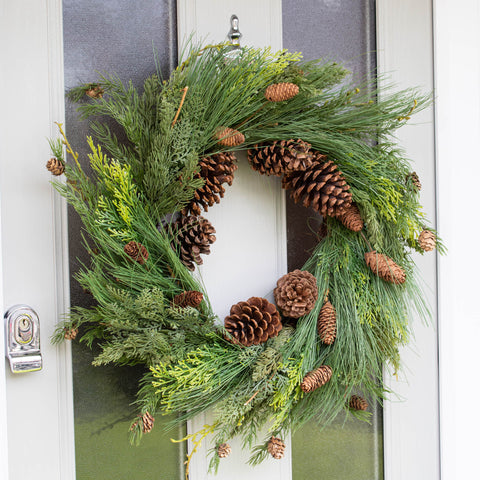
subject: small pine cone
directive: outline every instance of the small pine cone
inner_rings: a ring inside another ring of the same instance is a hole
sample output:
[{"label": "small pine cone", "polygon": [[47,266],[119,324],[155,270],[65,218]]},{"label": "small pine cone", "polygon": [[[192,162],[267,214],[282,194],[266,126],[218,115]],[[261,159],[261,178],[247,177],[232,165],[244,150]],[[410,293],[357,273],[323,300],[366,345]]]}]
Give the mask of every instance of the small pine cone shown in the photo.
[{"label": "small pine cone", "polygon": [[203,158],[199,163],[200,171],[195,178],[203,178],[205,182],[203,186],[195,191],[194,197],[190,203],[182,212],[185,216],[189,213],[195,215],[200,215],[202,210],[208,211],[208,207],[220,202],[220,198],[224,198],[225,189],[223,185],[226,183],[231,186],[233,181],[234,173],[237,169],[236,158],[234,154],[230,152],[224,152],[213,155]]},{"label": "small pine cone", "polygon": [[355,395],[351,395],[349,402],[349,407],[352,409],[357,410],[361,410],[365,411],[368,407],[368,403],[363,397]]},{"label": "small pine cone", "polygon": [[413,172],[408,175],[407,176],[407,181],[411,181],[416,191],[420,191],[422,187],[418,174],[415,172]]},{"label": "small pine cone", "polygon": [[344,212],[337,217],[344,226],[349,229],[355,232],[360,232],[363,228],[363,220],[357,205],[352,203],[351,205],[344,210]]},{"label": "small pine cone", "polygon": [[225,443],[221,443],[217,448],[217,454],[219,458],[225,458],[229,456],[232,450],[229,444]]},{"label": "small pine cone", "polygon": [[284,453],[286,446],[284,442],[279,438],[275,437],[272,436],[268,443],[267,449],[273,458],[278,459],[282,459],[284,455]]},{"label": "small pine cone", "polygon": [[63,174],[65,170],[65,167],[62,161],[56,158],[52,157],[48,161],[46,165],[47,170],[51,172],[53,175],[58,176]]},{"label": "small pine cone", "polygon": [[405,271],[389,257],[382,254],[377,254],[376,251],[366,252],[364,257],[367,264],[374,273],[386,281],[395,284],[403,284],[406,279]]},{"label": "small pine cone", "polygon": [[196,308],[200,305],[203,300],[203,293],[196,291],[186,291],[174,296],[173,300],[173,304],[183,308],[187,307],[191,307]]},{"label": "small pine cone", "polygon": [[279,83],[268,86],[265,92],[265,98],[269,101],[274,102],[278,102],[288,100],[296,96],[299,92],[299,87],[293,83],[289,83],[283,82],[284,83]]},{"label": "small pine cone", "polygon": [[220,145],[228,147],[232,147],[237,146],[245,142],[245,138],[242,133],[234,129],[227,127],[220,127],[216,130],[215,137]]},{"label": "small pine cone", "polygon": [[316,369],[306,374],[300,386],[303,392],[307,393],[311,392],[320,387],[324,385],[330,380],[332,375],[332,371],[331,367],[326,365],[322,365]]},{"label": "small pine cone", "polygon": [[307,314],[313,309],[318,296],[318,291],[316,279],[313,275],[306,271],[296,270],[283,276],[277,281],[277,286],[274,290],[275,301],[284,316],[292,318],[299,318]]},{"label": "small pine cone", "polygon": [[274,305],[264,298],[252,297],[245,302],[243,301],[231,306],[230,315],[225,318],[224,323],[225,328],[233,338],[229,339],[234,343],[246,346],[257,345],[266,342],[269,338],[277,336],[282,329],[282,325],[279,313]]},{"label": "small pine cone", "polygon": [[297,171],[302,171],[310,167],[313,162],[313,155],[310,151],[312,145],[300,139],[296,140],[287,140],[275,141],[270,145],[262,148],[257,145],[253,148],[248,150],[248,159],[252,168],[262,174],[280,176]]},{"label": "small pine cone", "polygon": [[144,434],[149,433],[153,428],[155,418],[147,411],[143,414],[142,418],[142,422],[143,428],[142,426],[142,431]]},{"label": "small pine cone", "polygon": [[436,237],[435,233],[429,230],[423,230],[420,234],[418,239],[418,243],[421,249],[428,252],[434,250],[436,246]]},{"label": "small pine cone", "polygon": [[92,85],[89,89],[85,91],[85,94],[91,98],[96,99],[100,99],[102,98],[104,93],[104,89],[99,85]]},{"label": "small pine cone", "polygon": [[78,334],[78,329],[76,328],[69,328],[71,329],[65,328],[64,331],[64,338],[67,340],[74,340]]},{"label": "small pine cone", "polygon": [[200,216],[183,216],[173,224],[173,233],[176,237],[172,243],[172,248],[178,251],[182,263],[192,272],[195,268],[195,264],[200,265],[204,262],[200,255],[203,254],[210,254],[210,245],[215,242],[216,238],[214,234],[215,230],[211,223],[206,219]]},{"label": "small pine cone", "polygon": [[138,242],[131,241],[124,246],[124,252],[133,260],[137,262],[141,265],[145,264],[147,260],[149,255],[147,250],[145,246]]},{"label": "small pine cone", "polygon": [[284,177],[282,183],[283,188],[292,190],[291,195],[296,204],[303,199],[303,205],[306,207],[312,207],[323,216],[340,216],[352,202],[352,194],[348,191],[350,187],[346,182],[342,174],[333,161],[326,161],[326,156],[316,153],[314,157],[314,162],[311,167],[304,171],[292,172]]},{"label": "small pine cone", "polygon": [[321,309],[319,315],[317,322],[317,330],[320,338],[323,343],[327,345],[331,345],[335,341],[336,335],[336,312],[334,307],[328,299],[327,299]]}]

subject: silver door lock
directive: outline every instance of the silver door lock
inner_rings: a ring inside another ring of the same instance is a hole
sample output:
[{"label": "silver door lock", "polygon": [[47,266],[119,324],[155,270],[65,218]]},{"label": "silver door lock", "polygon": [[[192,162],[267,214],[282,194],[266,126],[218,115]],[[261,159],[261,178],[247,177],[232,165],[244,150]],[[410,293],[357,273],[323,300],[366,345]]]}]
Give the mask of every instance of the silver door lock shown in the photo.
[{"label": "silver door lock", "polygon": [[6,356],[9,361],[12,373],[21,373],[37,371],[42,368],[42,358],[40,350],[40,331],[39,318],[35,311],[28,305],[14,305],[5,312],[5,328]]}]

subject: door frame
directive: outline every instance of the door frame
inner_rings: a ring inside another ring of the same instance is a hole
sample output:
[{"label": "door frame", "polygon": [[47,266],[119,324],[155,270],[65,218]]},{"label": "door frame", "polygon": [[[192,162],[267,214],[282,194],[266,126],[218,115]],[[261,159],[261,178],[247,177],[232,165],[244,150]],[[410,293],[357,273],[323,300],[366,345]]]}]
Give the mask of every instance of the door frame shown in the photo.
[{"label": "door frame", "polygon": [[[470,292],[475,270],[470,264],[463,269],[464,277],[457,276],[453,266],[457,260],[462,259],[461,250],[454,241],[454,233],[458,225],[472,225],[467,213],[455,210],[456,220],[452,223],[452,209],[449,197],[459,176],[448,167],[449,152],[457,152],[455,166],[472,167],[467,162],[474,146],[464,138],[476,139],[480,113],[471,107],[472,103],[455,101],[457,82],[474,92],[473,86],[480,84],[480,74],[476,63],[471,60],[480,57],[480,41],[477,30],[479,10],[476,0],[464,0],[461,5],[443,0],[377,0],[377,29],[380,71],[394,71],[400,82],[419,73],[420,66],[411,59],[421,46],[429,68],[435,65],[434,80],[438,99],[435,115],[437,171],[436,190],[428,187],[427,209],[436,216],[442,235],[451,246],[448,257],[438,259],[439,277],[439,346],[441,411],[433,414],[437,428],[441,419],[440,438],[432,442],[438,457],[439,441],[442,446],[442,478],[456,478],[460,466],[465,477],[476,470],[473,435],[479,425],[468,407],[461,416],[457,409],[464,403],[456,392],[465,393],[464,382],[469,380],[470,398],[475,398],[480,386],[472,384],[475,348],[467,351],[463,341],[452,337],[452,326],[448,319],[455,317],[456,327],[461,329],[462,339],[478,339],[478,326],[469,320],[476,318],[473,302],[467,304],[468,310],[451,302],[451,291],[464,287]],[[47,40],[42,36],[38,41],[47,41],[49,48],[48,64],[50,111],[47,122],[40,134],[49,129],[54,120],[63,120],[62,0],[23,0],[23,11],[31,12],[28,3],[41,7]],[[413,478],[405,476],[404,465],[416,465],[411,452],[403,448],[418,430],[405,430],[406,408],[410,408],[409,401],[386,404],[385,457],[385,480]],[[55,225],[53,253],[56,258],[57,297],[54,318],[59,318],[68,303],[67,249],[65,203],[55,196],[51,207]],[[57,354],[60,401],[63,407],[59,409],[59,446],[73,433],[73,410],[71,406],[71,370],[68,347],[61,347]],[[0,430],[0,474],[8,478],[7,429]],[[58,454],[64,457],[62,479],[74,479],[73,445]],[[8,417],[4,363],[0,368],[0,423]],[[16,78],[15,72],[4,68],[7,73],[0,86],[15,82],[19,93],[30,79]],[[419,139],[406,132],[404,142],[412,142],[408,149],[425,142],[433,149],[434,133]],[[0,3],[4,26],[21,21],[19,17],[10,16],[9,0]],[[19,116],[18,105],[2,114],[1,126],[5,127],[12,119]],[[438,409],[438,387],[435,394],[434,382],[428,382],[430,405],[434,410]],[[448,130],[453,118],[469,119],[462,132]],[[8,31],[8,42],[14,43],[25,41],[13,27]],[[466,51],[469,56],[460,55],[455,64],[456,69],[453,75],[451,63],[455,58],[450,51]],[[0,53],[1,66],[5,66],[12,59],[5,50]],[[454,375],[459,364],[459,356],[466,366],[457,381]],[[35,104],[20,114],[46,116],[41,112],[34,112]],[[412,405],[413,419],[425,415],[417,411],[418,403]],[[37,66],[38,62],[27,56],[23,60]],[[1,161],[6,162],[5,152],[0,145]],[[0,345],[4,349],[3,332],[0,328]],[[42,344],[48,342],[48,328]],[[6,41],[6,33],[0,33],[0,38]],[[392,379],[393,387],[398,391],[396,380]],[[468,199],[475,192],[466,192]],[[479,227],[474,227],[473,238]],[[19,445],[8,445],[11,450]],[[433,339],[436,347],[436,333]],[[416,330],[417,346],[419,338]],[[422,464],[432,465],[431,461]]]}]

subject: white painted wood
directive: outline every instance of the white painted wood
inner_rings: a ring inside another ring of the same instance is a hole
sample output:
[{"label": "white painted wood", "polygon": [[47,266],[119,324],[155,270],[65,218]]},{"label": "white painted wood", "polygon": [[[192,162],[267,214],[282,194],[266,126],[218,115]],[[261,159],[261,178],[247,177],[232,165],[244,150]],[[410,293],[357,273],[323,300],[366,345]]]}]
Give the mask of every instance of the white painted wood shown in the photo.
[{"label": "white painted wood", "polygon": [[[438,224],[449,250],[448,255],[439,259],[440,382],[441,425],[442,479],[449,480],[478,477],[478,441],[477,434],[480,429],[480,420],[474,403],[480,394],[480,385],[477,374],[478,354],[478,339],[480,335],[480,315],[478,307],[478,281],[476,273],[480,267],[480,260],[475,251],[477,238],[480,234],[480,227],[472,211],[478,203],[476,186],[480,179],[480,160],[478,144],[480,133],[480,3],[476,0],[464,0],[457,2],[434,0],[434,5],[436,116],[436,136],[438,180]],[[462,189],[462,202],[468,208],[458,208],[459,187],[466,179],[471,188]]]},{"label": "white painted wood", "polygon": [[[212,254],[205,259],[204,267],[200,271],[214,310],[221,321],[228,314],[231,305],[252,296],[265,296],[272,301],[276,280],[286,272],[286,233],[285,198],[278,179],[261,176],[250,168],[245,155],[239,155],[239,168],[235,175],[233,186],[227,188],[227,192],[220,206],[213,206],[205,216],[213,223],[217,231],[217,239],[212,248]],[[184,44],[194,32],[194,41],[204,40],[209,43],[225,41],[230,27],[230,16],[235,13],[239,18],[239,27],[243,36],[241,40],[242,45],[261,47],[270,45],[274,51],[282,47],[281,0],[270,0],[262,2],[250,0],[241,2],[220,0],[183,0],[177,2],[179,46]],[[218,478],[207,474],[208,463],[206,453],[213,446],[207,441],[193,458],[191,468],[191,480],[226,478],[230,480],[257,479],[271,479],[291,480],[291,458],[290,443],[287,438],[288,451],[281,461],[270,460],[255,468],[250,467],[246,464],[249,454],[241,451],[240,441],[236,438],[230,442],[234,453],[228,458],[221,461]],[[210,419],[208,414],[195,418],[188,426],[190,432],[199,431]]]},{"label": "white painted wood", "polygon": [[50,341],[55,325],[68,306],[65,206],[50,186],[51,175],[44,168],[50,154],[46,138],[56,134],[53,122],[63,120],[63,91],[62,9],[61,0],[5,0],[1,3],[0,32],[2,48],[0,52],[1,71],[0,86],[3,95],[0,125],[0,179],[3,268],[3,288],[4,306],[20,303],[29,303],[39,313],[41,329],[41,344],[44,366],[41,372],[14,375],[6,371],[8,444],[10,480],[29,478],[69,480],[74,478],[73,410],[70,354],[68,346],[54,347]]},{"label": "white painted wood", "polygon": [[[412,320],[414,337],[408,347],[402,350],[401,355],[404,368],[398,379],[389,372],[385,372],[385,380],[398,397],[392,396],[384,405],[384,448],[386,480],[402,480],[439,479],[439,436],[437,334],[436,323],[436,253],[428,253],[423,256],[417,255],[415,259],[420,275],[425,281],[425,294],[431,306],[434,325],[424,326],[417,317]],[[379,73],[386,73],[401,88],[419,86],[426,92],[433,92],[433,59],[432,8],[430,0],[405,0],[401,2],[386,0],[377,0],[377,40]],[[410,125],[404,127],[397,133],[400,142],[413,162],[413,168],[419,175],[422,183],[421,200],[428,218],[435,222],[435,176],[433,107],[414,116]],[[445,230],[440,225],[440,234],[445,237]]]}]

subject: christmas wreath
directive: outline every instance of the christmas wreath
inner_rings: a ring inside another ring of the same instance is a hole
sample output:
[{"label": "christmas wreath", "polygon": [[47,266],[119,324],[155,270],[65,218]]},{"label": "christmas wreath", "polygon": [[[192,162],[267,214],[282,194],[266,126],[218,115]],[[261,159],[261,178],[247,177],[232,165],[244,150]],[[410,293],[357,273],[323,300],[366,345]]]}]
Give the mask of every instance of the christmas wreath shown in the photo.
[{"label": "christmas wreath", "polygon": [[[86,175],[60,124],[60,138],[50,141],[54,156],[46,165],[53,175],[65,174],[67,181],[53,184],[82,217],[91,262],[76,277],[97,301],[93,308],[73,307],[67,320],[59,325],[53,340],[73,339],[79,331],[82,341],[102,347],[93,364],[144,365],[148,367],[138,393],[139,416],[132,421],[131,438],[134,443],[153,428],[156,413],[175,413],[175,422],[183,422],[206,410],[213,410],[215,422],[199,433],[215,435],[211,467],[230,453],[229,439],[240,434],[245,448],[253,449],[251,463],[258,463],[270,454],[276,459],[283,457],[285,433],[313,420],[325,426],[344,410],[364,421],[368,419],[368,402],[381,402],[387,389],[383,382],[384,366],[399,369],[399,347],[408,341],[411,310],[426,319],[428,314],[410,253],[432,250],[438,243],[435,232],[427,226],[419,201],[420,180],[390,135],[429,103],[429,97],[412,90],[378,93],[373,84],[354,89],[344,81],[348,72],[335,62],[302,62],[301,54],[244,48],[232,56],[230,44],[192,48],[187,57],[165,81],[156,73],[145,80],[142,92],[114,76],[104,75],[95,83],[82,85],[67,92],[85,119],[90,119],[96,142],[89,138],[91,175]],[[248,162],[259,174],[282,176],[282,187],[297,201],[324,217],[318,244],[303,268],[272,280],[275,304],[262,296],[238,300],[226,318],[218,320],[199,281],[192,272],[215,241],[215,228],[202,214],[221,200],[237,169],[235,151],[248,148]],[[121,142],[102,121],[106,117],[115,120],[128,140]],[[267,424],[269,437],[257,440],[258,429]],[[65,161],[64,146],[71,159]]]}]

